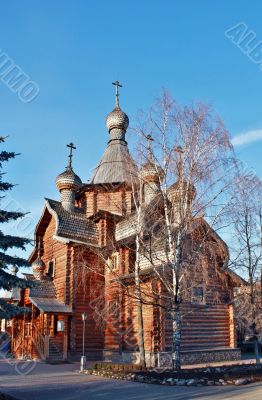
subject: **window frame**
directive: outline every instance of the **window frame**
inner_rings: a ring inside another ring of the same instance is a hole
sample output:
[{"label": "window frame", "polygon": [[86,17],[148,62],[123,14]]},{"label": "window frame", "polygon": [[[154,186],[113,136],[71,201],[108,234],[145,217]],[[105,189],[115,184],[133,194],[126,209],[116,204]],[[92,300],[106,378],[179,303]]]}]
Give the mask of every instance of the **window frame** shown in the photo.
[{"label": "window frame", "polygon": [[[46,275],[52,278],[54,278],[55,277],[56,265],[55,259],[51,259],[53,260],[48,261],[47,266],[47,271]],[[53,267],[52,276],[49,272],[50,265],[51,263],[53,264]]]},{"label": "window frame", "polygon": [[[119,267],[119,254],[118,252],[114,252],[111,256],[110,262],[111,270],[113,271],[117,271]],[[116,263],[114,263],[114,260],[116,260]]]},{"label": "window frame", "polygon": [[[191,289],[191,304],[196,304],[202,305],[206,304],[206,289],[205,284],[198,284],[200,285],[193,286]],[[197,296],[194,294],[194,290],[201,288],[202,290],[202,301],[198,300],[199,296]]]}]

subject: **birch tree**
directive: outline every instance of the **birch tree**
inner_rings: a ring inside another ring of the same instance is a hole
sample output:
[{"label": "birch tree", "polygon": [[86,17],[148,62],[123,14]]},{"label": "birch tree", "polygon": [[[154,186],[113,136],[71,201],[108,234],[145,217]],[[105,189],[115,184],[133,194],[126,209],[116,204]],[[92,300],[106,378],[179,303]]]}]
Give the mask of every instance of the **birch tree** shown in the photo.
[{"label": "birch tree", "polygon": [[[168,93],[164,92],[162,96],[148,114],[140,116],[140,122],[135,131],[144,139],[149,133],[154,139],[154,152],[153,157],[156,173],[161,170],[159,177],[159,190],[163,207],[161,239],[165,253],[161,261],[171,273],[162,277],[158,274],[169,294],[171,316],[173,325],[172,358],[173,369],[181,369],[181,304],[183,300],[182,289],[186,268],[185,255],[185,247],[187,235],[195,221],[206,215],[211,230],[217,229],[223,218],[226,207],[229,201],[229,189],[233,183],[234,158],[231,147],[229,135],[222,122],[214,113],[211,108],[200,103],[182,107],[177,104]],[[148,252],[148,257],[155,272],[159,263],[158,257],[152,255],[152,247]],[[192,262],[201,250],[201,242],[197,251],[191,254],[187,262]]]},{"label": "birch tree", "polygon": [[262,224],[262,214],[261,203],[262,183],[259,178],[249,172],[239,174],[238,180],[235,186],[234,197],[232,201],[230,214],[232,223],[232,242],[231,263],[234,268],[243,278],[247,280],[248,285],[240,289],[239,293],[235,299],[236,317],[239,326],[244,328],[254,342],[254,353],[257,364],[260,362],[259,349],[258,343],[261,326],[262,314],[261,281],[262,245],[262,236],[261,232]]}]

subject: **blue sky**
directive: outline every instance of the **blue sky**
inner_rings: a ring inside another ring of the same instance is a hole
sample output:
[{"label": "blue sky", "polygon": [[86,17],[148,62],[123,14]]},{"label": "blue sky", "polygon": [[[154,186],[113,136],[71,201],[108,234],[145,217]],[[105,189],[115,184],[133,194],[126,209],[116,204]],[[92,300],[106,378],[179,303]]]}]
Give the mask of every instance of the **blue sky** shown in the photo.
[{"label": "blue sky", "polygon": [[[12,192],[12,199],[23,209],[31,212],[32,224],[36,222],[41,212],[44,197],[59,198],[54,184],[55,178],[63,169],[66,163],[67,150],[65,145],[72,140],[78,148],[73,162],[76,171],[85,182],[90,176],[90,172],[99,160],[107,143],[108,135],[104,122],[105,116],[113,108],[114,94],[111,82],[118,78],[125,87],[121,90],[121,105],[132,120],[138,110],[149,108],[164,86],[182,103],[198,100],[211,103],[222,118],[233,137],[253,130],[255,137],[261,137],[262,121],[261,103],[262,85],[262,74],[259,65],[255,63],[225,36],[225,31],[240,22],[244,22],[249,29],[255,32],[257,43],[262,39],[262,2],[258,1],[195,0],[137,1],[98,1],[80,0],[12,1],[2,0],[0,8],[0,48],[41,88],[38,97],[30,103],[25,103],[0,80],[0,134],[10,136],[6,147],[22,154],[7,165],[8,179],[19,184]],[[257,140],[250,143],[235,147],[237,154],[262,176],[261,157],[262,141]]]}]

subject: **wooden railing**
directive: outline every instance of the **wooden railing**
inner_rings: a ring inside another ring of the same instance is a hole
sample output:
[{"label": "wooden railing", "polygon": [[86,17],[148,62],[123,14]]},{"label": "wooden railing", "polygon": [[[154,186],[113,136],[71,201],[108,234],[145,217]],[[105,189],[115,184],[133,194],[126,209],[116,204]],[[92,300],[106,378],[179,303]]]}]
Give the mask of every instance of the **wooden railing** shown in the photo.
[{"label": "wooden railing", "polygon": [[18,350],[21,346],[23,341],[23,332],[19,331],[17,335],[13,338],[12,343],[12,351],[15,355],[16,354]]},{"label": "wooden railing", "polygon": [[49,335],[43,336],[36,325],[34,325],[32,331],[32,340],[40,356],[43,360],[46,360],[48,358],[49,354]]}]

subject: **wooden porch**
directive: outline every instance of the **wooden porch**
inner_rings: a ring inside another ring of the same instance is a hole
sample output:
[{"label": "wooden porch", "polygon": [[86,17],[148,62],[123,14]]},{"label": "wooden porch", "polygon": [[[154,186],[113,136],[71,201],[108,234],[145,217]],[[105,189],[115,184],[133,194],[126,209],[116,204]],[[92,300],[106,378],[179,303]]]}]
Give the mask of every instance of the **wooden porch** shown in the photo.
[{"label": "wooden porch", "polygon": [[68,335],[69,313],[51,312],[42,311],[33,304],[32,305],[31,312],[19,318],[14,318],[12,321],[11,334],[11,351],[16,357],[24,359],[39,359],[47,361],[60,361],[67,360],[68,354]]}]

